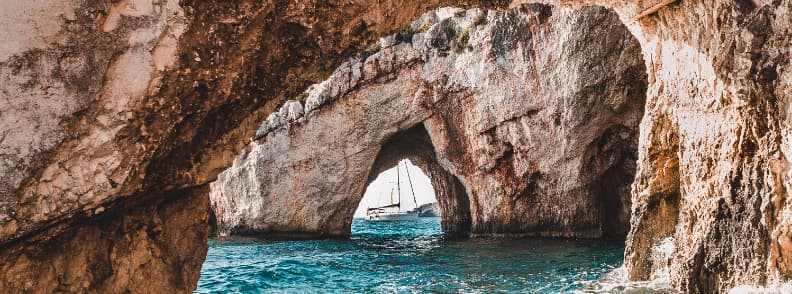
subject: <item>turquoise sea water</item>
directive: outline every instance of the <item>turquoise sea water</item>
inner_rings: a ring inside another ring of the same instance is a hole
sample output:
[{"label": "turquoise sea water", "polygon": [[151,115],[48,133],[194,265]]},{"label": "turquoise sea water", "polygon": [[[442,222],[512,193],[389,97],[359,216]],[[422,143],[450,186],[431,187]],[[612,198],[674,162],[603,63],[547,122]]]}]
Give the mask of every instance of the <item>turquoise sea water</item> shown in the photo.
[{"label": "turquoise sea water", "polygon": [[572,291],[621,265],[624,246],[618,243],[584,240],[532,239],[480,239],[456,240],[444,237],[440,229],[440,218],[423,218],[417,222],[369,222],[359,219],[353,220],[352,237],[348,240],[267,241],[211,241],[206,261],[203,266],[196,293],[380,293],[384,292],[415,293],[433,292],[438,293],[551,293]]}]

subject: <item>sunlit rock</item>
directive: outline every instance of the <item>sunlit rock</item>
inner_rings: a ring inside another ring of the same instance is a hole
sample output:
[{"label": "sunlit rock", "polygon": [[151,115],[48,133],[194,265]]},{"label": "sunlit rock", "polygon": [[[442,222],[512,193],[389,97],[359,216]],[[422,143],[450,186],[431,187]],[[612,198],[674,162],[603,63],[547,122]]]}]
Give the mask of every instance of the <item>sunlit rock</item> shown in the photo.
[{"label": "sunlit rock", "polygon": [[302,104],[298,101],[288,101],[283,105],[284,109],[287,109],[287,113],[285,117],[288,122],[292,122],[296,121],[304,115],[304,110]]},{"label": "sunlit rock", "polygon": [[[343,110],[329,95],[361,95],[365,83],[393,83],[393,71],[406,65],[426,87],[410,90],[394,86],[368,96],[402,93],[416,108],[396,108],[418,119],[375,124],[393,126],[381,132],[403,134],[371,146],[386,148],[381,161],[358,175],[364,178],[391,162],[388,156],[407,156],[393,150],[411,150],[413,156],[426,159],[425,170],[436,172],[435,184],[452,184],[442,189],[445,208],[480,207],[470,215],[491,215],[491,208],[511,205],[506,197],[477,197],[480,177],[461,164],[463,158],[478,170],[505,169],[491,154],[510,155],[498,142],[513,142],[513,155],[549,161],[576,154],[562,138],[568,127],[552,133],[557,117],[565,127],[573,118],[590,123],[590,117],[569,112],[581,100],[567,99],[555,108],[543,104],[532,120],[504,120],[514,107],[511,92],[523,87],[548,89],[530,97],[597,97],[591,93],[569,94],[570,89],[590,89],[574,82],[606,75],[621,65],[636,59],[619,51],[597,52],[623,41],[622,25],[592,17],[591,24],[555,31],[527,19],[527,32],[517,18],[498,18],[511,24],[491,42],[491,54],[453,49],[454,37],[430,28],[451,28],[455,33],[478,12],[450,7],[420,15],[440,5],[478,5],[489,8],[521,7],[519,1],[350,1],[331,6],[315,1],[291,1],[273,4],[263,1],[53,1],[6,1],[0,17],[0,137],[0,292],[191,292],[206,246],[203,226],[209,199],[198,193],[240,154],[240,164],[251,146],[272,141],[248,143],[262,121],[288,100],[301,97],[306,86],[326,80],[340,64],[358,58],[341,85],[316,85],[305,101],[306,122]],[[670,285],[678,291],[711,293],[778,285],[792,278],[792,163],[790,40],[790,1],[631,1],[551,0],[558,6],[602,5],[613,9],[640,45],[648,82],[644,117],[640,127],[631,221],[625,263],[631,279],[650,279],[658,269],[668,268]],[[510,88],[495,82],[528,67],[509,52],[529,52],[581,58],[577,60],[530,59],[545,73]],[[502,219],[471,219],[459,212],[447,229],[475,223],[502,230]],[[668,261],[654,259],[651,252],[671,236],[676,243]],[[410,27],[413,51],[398,49],[406,40],[378,38]],[[514,207],[556,205],[563,197],[516,201]],[[536,170],[566,170],[570,174],[542,176],[542,180],[576,178],[575,170],[561,164]],[[624,113],[622,95],[611,95],[600,101],[614,112]],[[457,130],[483,130],[503,120],[490,139]],[[395,115],[389,108],[370,107],[366,118]],[[540,24],[555,23],[556,9],[535,15]],[[529,31],[533,51],[511,49],[509,44],[522,44]],[[525,223],[527,208],[511,211],[514,223]],[[322,175],[339,184],[337,170],[323,169]],[[536,186],[542,191],[558,187],[571,191],[560,182]],[[566,42],[587,34],[602,37],[586,42]],[[481,63],[508,69],[509,75],[487,70]],[[326,120],[328,126],[345,126],[341,116]],[[364,161],[331,161],[326,165],[336,167]],[[311,143],[312,152],[322,154],[327,146]],[[455,156],[442,146],[463,146]],[[418,74],[436,69],[449,77]],[[614,194],[630,193],[626,186],[604,185],[619,188]],[[547,211],[527,217],[554,218]],[[572,64],[586,67],[586,72],[574,73]],[[516,164],[517,177],[530,168]],[[614,137],[632,138],[631,134],[613,131]],[[283,142],[282,131],[266,130]],[[487,11],[488,22],[502,12]],[[427,145],[419,138],[442,139]],[[475,80],[490,81],[477,90]],[[536,151],[537,143],[555,146]],[[478,120],[461,116],[479,112]],[[614,39],[598,30],[617,32]],[[459,58],[466,53],[485,59]],[[475,29],[468,42],[479,41]],[[517,121],[527,126],[515,132]],[[400,87],[416,86],[411,79]],[[564,210],[555,219],[569,218]],[[294,224],[313,221],[294,218]],[[553,72],[559,82],[549,84]],[[623,182],[617,175],[607,181]],[[575,219],[591,220],[585,213]],[[471,148],[482,155],[469,156]],[[539,223],[537,229],[556,223]],[[386,51],[367,62],[379,50]]]},{"label": "sunlit rock", "polygon": [[307,100],[311,114],[303,121],[286,120],[290,127],[274,129],[258,141],[244,159],[236,163],[212,184],[211,198],[221,234],[267,234],[329,236],[349,234],[351,218],[369,180],[404,156],[426,170],[436,190],[445,231],[466,235],[484,235],[578,237],[625,236],[629,223],[630,190],[637,154],[638,124],[642,116],[646,86],[644,65],[638,44],[613,12],[602,8],[566,9],[534,4],[506,11],[447,9],[429,12],[411,27],[380,40],[381,49],[367,57],[362,66],[362,80],[357,80],[352,62],[343,63],[328,80],[313,86]]}]

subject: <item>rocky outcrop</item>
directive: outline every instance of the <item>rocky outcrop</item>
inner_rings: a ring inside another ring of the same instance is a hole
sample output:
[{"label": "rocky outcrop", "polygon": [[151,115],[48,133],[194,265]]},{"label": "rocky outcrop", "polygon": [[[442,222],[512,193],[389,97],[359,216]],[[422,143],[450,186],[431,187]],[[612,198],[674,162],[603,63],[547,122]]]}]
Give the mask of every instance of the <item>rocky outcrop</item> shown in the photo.
[{"label": "rocky outcrop", "polygon": [[79,224],[76,229],[54,237],[46,242],[27,244],[16,244],[1,251],[3,261],[0,265],[0,293],[143,293],[186,293],[194,290],[208,247],[206,241],[209,233],[208,187],[204,186],[170,197],[161,197],[152,202],[129,208],[118,208],[90,222]]},{"label": "rocky outcrop", "polygon": [[[205,237],[199,230],[192,234],[178,234],[174,227],[193,231],[208,206],[208,197],[194,198],[205,203],[181,206],[168,218],[190,213],[196,219],[167,223],[149,221],[158,210],[146,208],[161,201],[170,201],[211,181],[245,145],[259,123],[277,105],[303,90],[305,86],[322,80],[351,53],[364,50],[380,36],[402,27],[429,9],[441,5],[441,0],[407,4],[400,1],[358,1],[335,5],[306,1],[283,3],[256,1],[179,1],[169,0],[73,1],[60,0],[5,3],[0,15],[0,140],[0,268],[13,270],[0,271],[0,292],[49,292],[54,291],[109,292],[153,276],[172,282],[170,289],[165,283],[139,283],[129,287],[139,292],[188,292],[195,285],[197,269],[205,253]],[[164,232],[150,235],[152,244],[165,244],[189,237],[196,247],[173,247],[180,252],[157,250],[150,246],[129,246],[128,254],[102,255],[136,229],[126,228],[128,222],[139,222],[153,232]],[[121,265],[128,256],[151,257],[144,270],[125,271]],[[83,251],[99,251],[95,257],[69,253]],[[60,281],[69,281],[69,286],[53,287]],[[70,244],[67,250],[54,250],[63,244]],[[96,268],[108,269],[100,274],[91,273]],[[47,270],[40,270],[47,264],[59,265]],[[39,279],[41,283],[19,284]],[[31,262],[19,261],[24,254]]]},{"label": "rocky outcrop", "polygon": [[[573,5],[597,4],[613,7],[641,44],[648,71],[649,84],[645,117],[642,122],[637,175],[633,188],[631,231],[627,241],[626,264],[632,279],[647,279],[658,269],[668,269],[672,287],[680,291],[698,293],[722,292],[739,284],[758,285],[788,281],[792,276],[790,264],[792,229],[790,222],[790,138],[790,54],[792,1],[605,1],[563,1],[558,4]],[[674,251],[666,264],[658,264],[652,257],[652,248],[662,244],[665,240],[675,240]]]},{"label": "rocky outcrop", "polygon": [[629,219],[629,187],[634,176],[639,122],[643,112],[646,83],[645,68],[638,44],[612,11],[593,7],[571,10],[543,5],[526,5],[506,11],[442,9],[425,14],[404,31],[381,39],[376,53],[354,57],[339,67],[330,78],[307,89],[304,109],[299,101],[288,102],[261,124],[249,153],[242,155],[212,183],[211,199],[220,234],[269,234],[348,235],[352,218],[368,182],[405,156],[426,170],[436,190],[446,231],[476,235],[514,235],[579,237],[624,236]]},{"label": "rocky outcrop", "polygon": [[[505,2],[419,1],[283,2],[243,1],[71,1],[54,0],[6,2],[0,14],[0,167],[0,268],[1,281],[0,292],[50,292],[59,290],[85,292],[105,290],[97,280],[125,285],[118,270],[98,275],[84,274],[95,269],[120,269],[128,254],[86,258],[80,250],[109,251],[114,242],[137,230],[123,227],[124,220],[154,228],[167,226],[158,222],[146,222],[154,217],[153,202],[176,198],[213,180],[243,149],[261,121],[288,98],[297,97],[309,85],[326,79],[345,59],[367,49],[380,36],[397,31],[429,9],[443,5],[509,5]],[[790,1],[629,1],[553,0],[554,4],[575,7],[592,4],[613,8],[641,45],[648,75],[647,105],[639,139],[636,182],[633,187],[633,209],[626,261],[632,279],[650,278],[653,269],[668,268],[650,258],[653,246],[677,240],[669,262],[672,285],[679,290],[693,292],[722,291],[738,284],[765,284],[792,278],[790,175],[790,69]],[[423,165],[424,169],[450,186],[439,190],[460,195],[467,192],[445,161]],[[204,254],[200,247],[183,254],[152,254],[151,247],[130,246],[131,252],[158,259],[149,264],[179,264],[179,260],[199,260]],[[127,271],[131,280],[141,281],[137,275],[177,276],[175,267],[158,267],[156,271]],[[44,281],[70,281],[70,286],[55,288],[48,282],[20,286],[15,278],[32,277]],[[176,230],[164,229],[153,237],[162,245],[182,236]],[[205,206],[181,206],[173,215],[192,211],[199,219]],[[472,206],[453,194],[443,207]],[[194,285],[194,275],[185,274],[183,282],[168,278],[175,285]],[[138,283],[154,293],[163,283]],[[192,220],[171,224],[192,231]],[[420,131],[398,133],[413,138],[425,138]],[[200,233],[189,237],[198,247],[204,240]],[[60,265],[71,258],[72,267],[55,266],[44,270],[42,265]],[[395,142],[382,148],[405,149]],[[69,251],[52,249],[70,243]]]},{"label": "rocky outcrop", "polygon": [[[657,26],[657,37],[648,40],[644,45],[653,84],[649,91],[646,116],[642,125],[639,171],[633,190],[634,202],[632,229],[626,257],[632,278],[645,278],[652,266],[648,257],[649,246],[671,235],[677,245],[670,262],[671,280],[674,287],[687,292],[723,291],[738,284],[759,284],[792,278],[787,256],[792,254],[788,218],[789,206],[788,123],[786,119],[787,105],[792,93],[789,89],[790,29],[790,1],[778,1],[761,7],[754,3],[708,3],[707,13],[696,4],[683,2],[664,11]],[[706,29],[693,32],[671,29],[683,27],[701,27]]]},{"label": "rocky outcrop", "polygon": [[[647,279],[655,269],[668,268],[672,287],[680,291],[698,293],[722,292],[737,285],[774,283],[792,278],[788,256],[792,253],[789,217],[789,131],[790,67],[791,1],[675,1],[657,6],[655,2],[612,3],[641,44],[647,64],[650,85],[647,96],[646,114],[642,122],[637,175],[633,188],[631,232],[627,242],[626,265],[632,279]],[[670,238],[676,242],[668,264],[657,264],[652,257],[652,248]]]},{"label": "rocky outcrop", "polygon": [[[627,242],[626,265],[632,279],[648,279],[656,269],[667,269],[673,287],[684,292],[709,292],[724,291],[736,285],[774,283],[790,279],[790,209],[789,119],[790,75],[789,71],[790,1],[760,1],[736,2],[712,0],[701,2],[679,1],[581,1],[560,0],[553,3],[575,7],[593,4],[612,7],[640,43],[647,68],[649,83],[646,111],[641,127],[637,178],[633,188],[631,232]],[[651,256],[654,247],[667,245],[670,239],[677,243],[669,260],[660,264]]]}]

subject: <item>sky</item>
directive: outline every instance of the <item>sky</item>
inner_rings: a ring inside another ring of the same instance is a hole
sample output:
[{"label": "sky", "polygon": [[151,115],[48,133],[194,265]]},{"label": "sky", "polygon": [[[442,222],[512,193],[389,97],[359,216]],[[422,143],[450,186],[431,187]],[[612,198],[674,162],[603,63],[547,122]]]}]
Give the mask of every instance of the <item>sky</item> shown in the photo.
[{"label": "sky", "polygon": [[[412,164],[407,158],[399,162],[401,169],[401,189],[402,203],[401,208],[405,210],[410,210],[416,207],[411,194],[408,180],[404,168],[406,163],[413,186],[418,205],[434,202],[436,202],[434,190],[429,179],[420,168]],[[395,189],[396,184],[396,166],[383,172],[368,186],[361,202],[354,215],[356,217],[364,217],[367,208],[381,206],[389,204],[390,200],[389,194],[392,188]],[[394,189],[394,203],[396,198]]]}]

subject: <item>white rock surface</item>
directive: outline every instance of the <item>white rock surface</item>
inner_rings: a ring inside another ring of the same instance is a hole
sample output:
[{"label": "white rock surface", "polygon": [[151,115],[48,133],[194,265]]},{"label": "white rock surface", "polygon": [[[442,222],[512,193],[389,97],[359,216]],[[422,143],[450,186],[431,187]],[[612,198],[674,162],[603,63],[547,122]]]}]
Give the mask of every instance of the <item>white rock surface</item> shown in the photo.
[{"label": "white rock surface", "polygon": [[[477,235],[524,235],[578,237],[598,237],[604,234],[625,235],[629,209],[629,191],[637,148],[637,127],[643,112],[645,90],[644,69],[637,43],[612,12],[601,8],[570,10],[538,5],[501,12],[488,12],[478,9],[429,12],[418,21],[443,20],[438,23],[413,24],[426,29],[408,38],[413,43],[393,42],[394,37],[381,38],[382,48],[362,61],[342,64],[329,79],[313,86],[308,96],[305,121],[290,120],[289,127],[264,129],[270,133],[260,138],[249,154],[235,163],[212,184],[211,198],[221,234],[253,234],[266,233],[322,235],[345,235],[368,180],[404,156],[423,167],[432,180],[443,211],[443,226],[450,232]],[[354,70],[362,63],[362,79]],[[297,104],[291,103],[282,106],[280,113]]]}]

